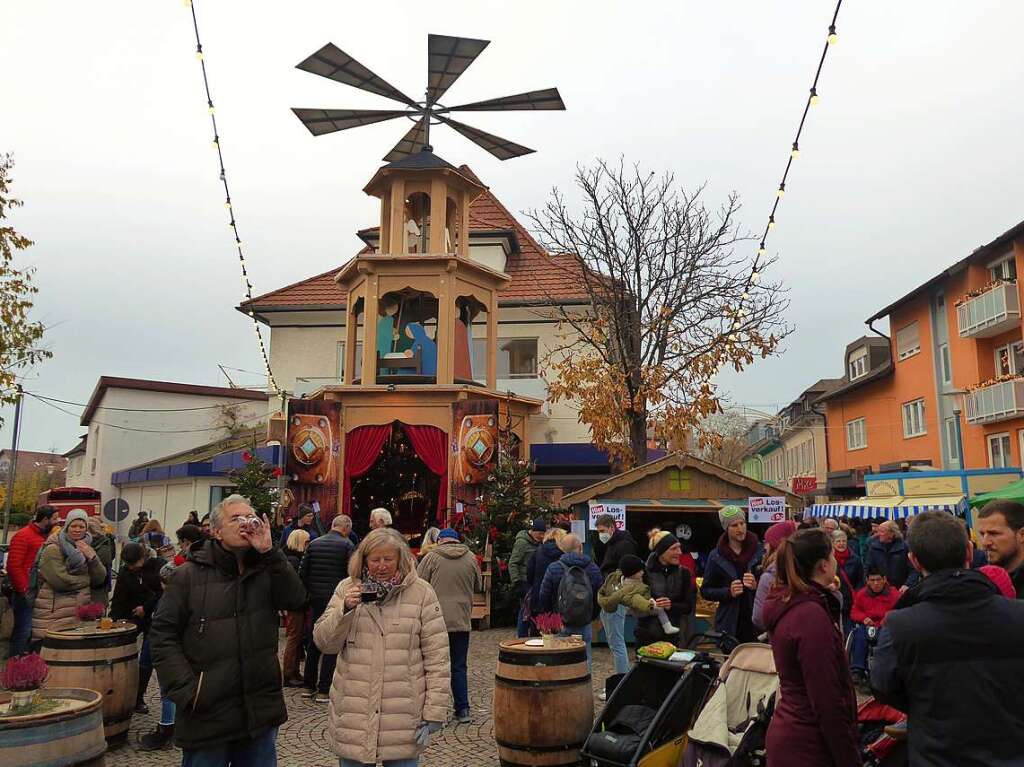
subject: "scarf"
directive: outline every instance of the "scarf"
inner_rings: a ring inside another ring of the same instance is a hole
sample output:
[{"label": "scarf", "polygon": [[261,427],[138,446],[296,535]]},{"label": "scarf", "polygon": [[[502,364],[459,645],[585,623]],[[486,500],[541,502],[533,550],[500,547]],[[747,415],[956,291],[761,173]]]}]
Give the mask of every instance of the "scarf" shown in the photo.
[{"label": "scarf", "polygon": [[[87,563],[84,555],[77,548],[74,543],[67,538],[66,534],[66,530],[63,529],[58,533],[57,540],[66,563],[66,566],[70,574],[79,575],[85,573],[87,569]],[[91,535],[87,532],[82,540],[87,544],[91,545],[92,541]]]},{"label": "scarf", "polygon": [[749,571],[749,567],[756,554],[759,540],[753,532],[748,530],[742,545],[740,553],[736,553],[730,546],[727,532],[723,532],[719,538],[718,549],[724,558],[733,563],[737,571],[742,574]]},{"label": "scarf", "polygon": [[374,586],[378,594],[378,601],[382,602],[387,598],[394,588],[401,584],[404,577],[398,570],[392,578],[386,581],[382,581],[375,578],[369,574],[368,569],[364,567],[362,574],[362,583]]},{"label": "scarf", "polygon": [[838,565],[838,572],[839,576],[846,584],[852,595],[854,591],[853,585],[848,575],[845,570],[845,566],[852,554],[851,550],[848,547],[845,551],[841,551],[834,549],[833,552]]}]

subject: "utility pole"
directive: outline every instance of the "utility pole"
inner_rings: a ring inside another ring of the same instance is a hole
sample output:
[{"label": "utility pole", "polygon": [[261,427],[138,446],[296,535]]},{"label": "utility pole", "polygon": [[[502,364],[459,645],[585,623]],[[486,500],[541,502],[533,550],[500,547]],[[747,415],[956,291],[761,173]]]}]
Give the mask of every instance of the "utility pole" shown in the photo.
[{"label": "utility pole", "polygon": [[21,412],[23,400],[23,391],[20,384],[16,384],[17,395],[12,435],[11,459],[9,465],[4,503],[2,543],[6,545],[8,538],[9,526],[16,466]]}]

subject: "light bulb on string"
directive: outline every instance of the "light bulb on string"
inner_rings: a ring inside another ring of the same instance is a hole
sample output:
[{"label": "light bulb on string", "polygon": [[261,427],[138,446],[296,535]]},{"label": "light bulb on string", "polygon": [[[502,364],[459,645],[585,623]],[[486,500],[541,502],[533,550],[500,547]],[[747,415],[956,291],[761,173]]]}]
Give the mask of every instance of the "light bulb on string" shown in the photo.
[{"label": "light bulb on string", "polygon": [[751,282],[754,284],[758,284],[760,280],[760,276],[759,272],[755,271],[751,273]]},{"label": "light bulb on string", "polygon": [[741,297],[743,300],[747,300],[749,298],[749,294],[746,292],[744,292]]},{"label": "light bulb on string", "polygon": [[781,199],[785,194],[785,184],[781,182],[777,191],[777,197]]},{"label": "light bulb on string", "polygon": [[835,25],[834,24],[829,26],[828,31],[827,42],[829,45],[833,45],[837,42],[838,38]]},{"label": "light bulb on string", "polygon": [[791,153],[791,157],[795,159],[799,156],[800,152],[798,142],[794,141],[792,145]]},{"label": "light bulb on string", "polygon": [[202,50],[202,46],[201,45],[197,45],[196,53],[196,57],[198,61],[203,61],[204,57]]},{"label": "light bulb on string", "polygon": [[211,116],[215,113],[215,109],[212,100],[208,100],[208,112]]},{"label": "light bulb on string", "polygon": [[768,225],[768,229],[774,229],[776,225],[775,218],[774,220],[774,215],[771,215],[769,219]]},{"label": "light bulb on string", "polygon": [[757,252],[758,255],[761,256],[765,255],[766,252],[765,243],[762,241]]},{"label": "light bulb on string", "polygon": [[815,87],[810,88],[810,95],[809,102],[811,106],[816,105],[819,99],[819,97]]},{"label": "light bulb on string", "polygon": [[214,149],[219,149],[219,136],[215,135],[212,142],[212,145]]}]

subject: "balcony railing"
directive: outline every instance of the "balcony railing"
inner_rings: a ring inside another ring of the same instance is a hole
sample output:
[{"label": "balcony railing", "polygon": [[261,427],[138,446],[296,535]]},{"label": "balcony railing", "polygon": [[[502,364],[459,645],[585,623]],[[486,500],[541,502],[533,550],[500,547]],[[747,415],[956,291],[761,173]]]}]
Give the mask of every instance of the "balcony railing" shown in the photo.
[{"label": "balcony railing", "polygon": [[1020,303],[1016,282],[1001,282],[984,292],[969,299],[957,307],[959,335],[963,337],[984,338],[995,336],[1019,326],[1021,320]]},{"label": "balcony railing", "polygon": [[974,424],[985,424],[1019,417],[1024,414],[1024,379],[1015,379],[969,391],[966,396],[966,413],[968,422]]}]

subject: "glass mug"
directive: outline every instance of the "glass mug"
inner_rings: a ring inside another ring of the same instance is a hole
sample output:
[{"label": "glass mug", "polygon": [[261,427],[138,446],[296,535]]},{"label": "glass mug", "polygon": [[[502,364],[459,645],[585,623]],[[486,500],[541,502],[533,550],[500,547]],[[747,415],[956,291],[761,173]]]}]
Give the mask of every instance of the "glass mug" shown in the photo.
[{"label": "glass mug", "polygon": [[360,598],[362,603],[376,603],[379,599],[379,594],[376,586],[367,582],[363,582],[361,585],[361,589]]},{"label": "glass mug", "polygon": [[255,515],[248,515],[239,519],[239,527],[240,531],[253,535],[258,533],[263,523],[261,519]]}]

